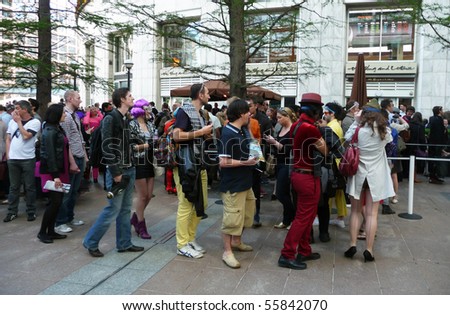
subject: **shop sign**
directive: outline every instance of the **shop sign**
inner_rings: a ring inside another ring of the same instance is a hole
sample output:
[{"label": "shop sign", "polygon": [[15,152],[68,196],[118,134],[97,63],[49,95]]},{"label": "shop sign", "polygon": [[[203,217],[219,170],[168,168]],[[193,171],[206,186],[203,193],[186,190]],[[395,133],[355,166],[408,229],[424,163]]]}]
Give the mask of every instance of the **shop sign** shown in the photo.
[{"label": "shop sign", "polygon": [[[365,71],[366,75],[379,74],[416,74],[417,70],[417,63],[413,62],[404,62],[400,61],[390,62],[377,62],[365,61]],[[356,62],[347,62],[346,67],[346,73],[347,75],[355,73],[356,66]]]}]

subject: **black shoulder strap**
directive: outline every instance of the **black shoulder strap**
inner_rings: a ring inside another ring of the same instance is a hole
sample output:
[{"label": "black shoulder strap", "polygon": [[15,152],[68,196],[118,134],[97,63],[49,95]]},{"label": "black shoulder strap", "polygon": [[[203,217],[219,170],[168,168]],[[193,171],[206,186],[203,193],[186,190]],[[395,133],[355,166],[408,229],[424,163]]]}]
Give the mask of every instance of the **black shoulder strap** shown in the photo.
[{"label": "black shoulder strap", "polygon": [[295,127],[292,134],[292,138],[295,138],[295,136],[297,132],[298,129],[302,123],[300,120],[299,122]]}]

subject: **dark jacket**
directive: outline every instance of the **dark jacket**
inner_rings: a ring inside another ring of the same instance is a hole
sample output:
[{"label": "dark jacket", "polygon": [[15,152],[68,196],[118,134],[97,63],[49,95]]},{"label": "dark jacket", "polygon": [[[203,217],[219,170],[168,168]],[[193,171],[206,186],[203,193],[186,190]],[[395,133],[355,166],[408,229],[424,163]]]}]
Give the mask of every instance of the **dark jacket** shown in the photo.
[{"label": "dark jacket", "polygon": [[122,169],[132,166],[133,161],[131,155],[132,151],[131,146],[135,144],[131,139],[131,134],[129,126],[130,120],[127,116],[122,115],[116,108],[111,113],[103,118],[101,129],[102,131],[102,163],[108,167],[113,178],[122,174]]},{"label": "dark jacket", "polygon": [[428,126],[430,130],[429,137],[429,143],[432,144],[446,144],[446,141],[447,131],[444,124],[443,117],[439,116],[433,116],[431,117],[430,117]]},{"label": "dark jacket", "polygon": [[430,117],[428,126],[430,130],[428,141],[429,144],[441,145],[443,146],[435,146],[437,147],[430,146],[429,151],[430,155],[435,156],[441,156],[441,152],[446,148],[443,145],[447,144],[447,129],[446,129],[443,121],[443,117],[437,115]]},{"label": "dark jacket", "polygon": [[[414,121],[410,121],[409,124],[409,129],[411,137],[410,139],[410,143],[417,144],[426,144],[425,131],[425,126],[421,123]],[[422,151],[426,151],[426,146],[408,145],[406,151],[408,156],[410,155],[414,155],[415,151],[420,148]]]},{"label": "dark jacket", "polygon": [[45,124],[42,134],[41,138],[40,155],[41,160],[40,165],[40,174],[51,174],[53,178],[58,178],[60,175],[60,173],[64,173],[66,168],[69,166],[64,164],[64,150],[67,149],[64,145],[64,138],[65,134],[63,129],[59,125],[55,125]]}]

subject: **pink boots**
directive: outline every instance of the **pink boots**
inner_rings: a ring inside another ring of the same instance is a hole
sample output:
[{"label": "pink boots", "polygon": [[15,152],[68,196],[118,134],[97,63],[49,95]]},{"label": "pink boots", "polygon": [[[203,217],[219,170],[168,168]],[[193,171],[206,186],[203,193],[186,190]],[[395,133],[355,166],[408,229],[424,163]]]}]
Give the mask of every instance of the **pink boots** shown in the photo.
[{"label": "pink boots", "polygon": [[147,229],[145,219],[139,222],[137,217],[136,213],[133,213],[133,214],[130,221],[131,223],[134,227],[136,232],[140,238],[145,239],[151,239],[151,235],[149,235]]}]

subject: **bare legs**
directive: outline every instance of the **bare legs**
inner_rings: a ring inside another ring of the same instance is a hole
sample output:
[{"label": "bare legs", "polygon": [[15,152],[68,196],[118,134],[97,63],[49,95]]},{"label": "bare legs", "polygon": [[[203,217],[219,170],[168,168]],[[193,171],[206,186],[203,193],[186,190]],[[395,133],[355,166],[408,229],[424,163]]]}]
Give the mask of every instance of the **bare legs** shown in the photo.
[{"label": "bare legs", "polygon": [[[350,196],[351,204],[350,226],[350,246],[356,246],[357,237],[362,220],[362,205],[361,200],[357,200]],[[363,192],[360,194],[363,195]]]},{"label": "bare legs", "polygon": [[358,232],[361,226],[362,219],[362,215],[364,215],[365,221],[366,245],[366,249],[372,254],[373,250],[374,241],[377,229],[377,219],[378,215],[379,201],[373,201],[371,194],[369,189],[363,189],[360,196],[360,200],[357,200],[351,197],[351,205],[350,228],[350,247],[356,246]]},{"label": "bare legs", "polygon": [[365,202],[364,213],[365,221],[366,243],[366,248],[372,255],[373,251],[373,247],[377,228],[377,219],[378,215],[379,201],[373,201],[370,190],[365,190]]},{"label": "bare legs", "polygon": [[137,179],[135,182],[135,187],[137,194],[135,202],[135,206],[136,212],[132,215],[131,220],[131,224],[134,226],[137,233],[141,238],[146,239],[150,239],[151,237],[148,233],[147,229],[144,215],[144,211],[146,207],[149,203],[152,197],[154,184],[154,177],[149,178]]},{"label": "bare legs", "polygon": [[398,190],[398,178],[397,173],[393,173],[392,175],[391,173],[391,177],[393,182],[393,186],[395,194],[395,198],[397,196]]},{"label": "bare legs", "polygon": [[144,210],[151,200],[153,192],[154,184],[154,177],[149,178],[137,179],[135,182],[136,195],[135,204],[136,214],[139,222],[144,219]]}]

